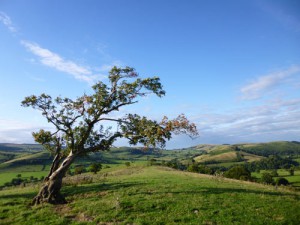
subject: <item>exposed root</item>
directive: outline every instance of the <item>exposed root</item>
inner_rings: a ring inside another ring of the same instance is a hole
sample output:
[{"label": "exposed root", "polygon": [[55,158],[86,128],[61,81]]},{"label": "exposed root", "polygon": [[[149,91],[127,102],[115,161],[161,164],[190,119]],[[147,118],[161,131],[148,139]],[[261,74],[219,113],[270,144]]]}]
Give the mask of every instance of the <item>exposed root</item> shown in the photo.
[{"label": "exposed root", "polygon": [[44,203],[57,204],[66,204],[67,202],[60,192],[61,186],[61,181],[57,180],[55,181],[47,181],[42,187],[37,195],[38,196],[35,196],[32,202],[32,205],[36,205]]}]

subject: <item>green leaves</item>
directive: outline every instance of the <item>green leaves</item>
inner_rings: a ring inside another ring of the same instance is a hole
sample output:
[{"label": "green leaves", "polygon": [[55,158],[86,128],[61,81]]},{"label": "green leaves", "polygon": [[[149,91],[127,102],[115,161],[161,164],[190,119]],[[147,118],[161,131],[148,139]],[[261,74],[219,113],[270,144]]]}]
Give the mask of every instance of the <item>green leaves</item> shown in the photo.
[{"label": "green leaves", "polygon": [[122,131],[124,137],[128,139],[130,144],[135,145],[139,143],[147,147],[152,147],[150,146],[157,147],[155,146],[165,147],[166,140],[170,139],[171,137],[171,133],[167,131],[156,122],[157,121],[147,119],[146,117],[142,117],[136,114],[128,114],[124,120],[119,124]]},{"label": "green leaves", "polygon": [[[99,82],[92,86],[93,93],[89,95],[85,94],[74,100],[67,98],[60,97],[53,98],[45,93],[38,96],[33,95],[25,98],[22,102],[22,106],[29,107],[40,110],[49,123],[53,124],[56,130],[54,133],[42,130],[33,134],[36,141],[47,146],[49,148],[57,141],[63,141],[66,150],[71,150],[75,153],[81,154],[92,151],[107,150],[118,137],[126,137],[132,145],[141,144],[147,146],[157,146],[164,147],[167,140],[171,139],[172,133],[177,134],[185,133],[194,136],[198,134],[195,125],[189,122],[183,114],[173,120],[169,120],[165,117],[159,122],[142,117],[136,114],[130,114],[123,118],[117,118],[111,117],[111,113],[125,106],[134,104],[138,102],[138,98],[153,94],[159,97],[165,96],[165,92],[161,83],[159,77],[145,78],[143,79],[139,77],[134,68],[130,67],[121,68],[117,67],[113,67],[109,73],[108,79],[108,83]],[[118,123],[121,131],[113,131],[102,126],[104,121],[110,121]]]},{"label": "green leaves", "polygon": [[135,145],[139,143],[147,147],[159,147],[164,148],[167,140],[168,140],[172,137],[172,133],[175,134],[186,134],[192,136],[197,136],[198,134],[196,127],[194,123],[190,123],[188,119],[182,114],[173,120],[169,120],[166,116],[160,123],[154,120],[150,120],[145,117],[142,117],[136,114],[128,114],[120,124],[120,127],[123,133],[125,138],[129,139],[131,145]]}]

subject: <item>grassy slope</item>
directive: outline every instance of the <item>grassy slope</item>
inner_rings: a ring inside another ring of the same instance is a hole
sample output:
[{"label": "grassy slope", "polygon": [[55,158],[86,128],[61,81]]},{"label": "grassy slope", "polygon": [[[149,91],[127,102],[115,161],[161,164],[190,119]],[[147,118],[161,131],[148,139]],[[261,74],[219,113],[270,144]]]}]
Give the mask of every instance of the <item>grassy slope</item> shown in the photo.
[{"label": "grassy slope", "polygon": [[236,151],[231,147],[233,146],[224,145],[226,146],[216,146],[212,148],[204,154],[196,157],[193,159],[197,162],[215,162],[219,163],[230,162],[236,162],[237,160],[237,154],[240,154],[244,161],[249,162],[251,162],[259,160],[263,158],[265,158],[264,157],[249,153],[241,151]]},{"label": "grassy slope", "polygon": [[[275,180],[280,177],[287,179],[292,186],[297,188],[297,190],[300,190],[300,171],[298,170],[297,169],[292,177],[287,170],[282,169],[278,169],[277,172],[279,176],[278,177],[274,177],[274,181]],[[261,170],[259,173],[255,172],[251,173],[251,177],[252,176],[256,178],[261,178],[263,173],[266,172],[270,172],[272,171]]]},{"label": "grassy slope", "polygon": [[257,153],[264,152],[269,154],[286,155],[291,153],[300,155],[300,142],[276,141],[278,142],[261,143],[251,144],[244,144],[238,145],[240,148],[251,153],[254,152],[254,154]]},{"label": "grassy slope", "polygon": [[63,191],[68,197],[69,204],[61,206],[48,205],[33,207],[28,207],[28,203],[37,191],[37,187],[20,188],[0,191],[0,214],[1,224],[44,224],[47,217],[47,224],[273,224],[297,224],[300,214],[299,193],[282,190],[275,191],[273,187],[265,186],[257,184],[217,178],[209,176],[177,171],[161,167],[139,167],[119,168],[104,172],[94,177],[95,183],[76,186],[63,187]]}]

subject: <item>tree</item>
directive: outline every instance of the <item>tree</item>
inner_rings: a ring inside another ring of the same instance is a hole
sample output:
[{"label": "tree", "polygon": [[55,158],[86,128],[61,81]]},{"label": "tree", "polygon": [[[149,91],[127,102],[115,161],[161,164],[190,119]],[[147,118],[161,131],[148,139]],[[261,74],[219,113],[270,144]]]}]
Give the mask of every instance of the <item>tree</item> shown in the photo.
[{"label": "tree", "polygon": [[239,166],[235,166],[230,169],[229,170],[225,172],[224,176],[228,178],[238,179],[245,180],[250,180],[251,178],[251,172],[246,168],[244,166],[238,165]]},{"label": "tree", "polygon": [[195,173],[199,172],[199,167],[197,163],[193,163],[189,165],[187,169],[187,171],[192,172],[197,172]]},{"label": "tree", "polygon": [[281,177],[276,180],[276,184],[280,186],[281,185],[285,186],[289,184],[289,181],[285,178]]},{"label": "tree", "polygon": [[279,176],[277,170],[275,169],[276,170],[272,170],[270,173],[272,177],[278,177]]},{"label": "tree", "polygon": [[82,174],[82,173],[86,172],[86,171],[83,165],[79,165],[75,167],[74,172],[75,175]]},{"label": "tree", "polygon": [[274,182],[273,178],[271,174],[267,172],[264,172],[262,175],[261,179],[262,183],[269,184],[274,184]]},{"label": "tree", "polygon": [[[57,204],[66,202],[65,198],[61,195],[60,190],[62,186],[62,180],[70,166],[76,158],[81,157],[91,152],[104,151],[108,150],[118,138],[127,138],[131,145],[143,144],[146,147],[164,147],[167,140],[171,138],[173,134],[179,134],[183,133],[192,136],[198,135],[195,124],[191,123],[183,114],[172,120],[165,117],[159,122],[136,114],[128,114],[122,117],[117,118],[111,114],[118,111],[123,107],[132,105],[137,103],[139,98],[152,94],[161,97],[165,95],[165,93],[158,77],[147,78],[145,79],[140,78],[133,68],[128,67],[124,68],[113,67],[109,73],[108,79],[108,83],[99,82],[92,86],[93,93],[83,95],[74,100],[60,97],[54,98],[46,94],[28,96],[22,102],[22,106],[40,110],[42,114],[47,120],[55,128],[54,132],[42,130],[33,133],[34,140],[41,144],[53,154],[54,158],[49,173],[46,177],[42,186],[38,194],[33,200],[33,204],[39,204],[43,202],[53,203]],[[103,126],[109,122],[116,123],[118,129],[114,130],[110,127]]]},{"label": "tree", "polygon": [[294,176],[295,167],[293,166],[291,166],[288,170],[288,171],[290,175],[290,176]]},{"label": "tree", "polygon": [[99,172],[102,168],[102,164],[100,163],[95,163],[97,162],[93,163],[90,165],[90,166],[89,170],[95,174],[97,174],[97,172]]}]

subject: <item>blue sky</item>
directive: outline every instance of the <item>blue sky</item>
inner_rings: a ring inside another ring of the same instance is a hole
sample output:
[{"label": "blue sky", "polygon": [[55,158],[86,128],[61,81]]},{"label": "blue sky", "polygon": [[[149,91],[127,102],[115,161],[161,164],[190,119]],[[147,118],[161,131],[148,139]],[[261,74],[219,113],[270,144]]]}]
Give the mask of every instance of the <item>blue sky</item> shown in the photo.
[{"label": "blue sky", "polygon": [[[105,81],[108,70],[114,65],[134,67],[142,77],[159,76],[167,93],[164,98],[158,99],[153,96],[141,100],[138,105],[123,109],[118,115],[134,112],[138,112],[153,119],[159,119],[166,115],[171,118],[183,112],[198,126],[200,137],[194,140],[181,136],[174,137],[168,144],[167,148],[180,148],[205,143],[218,143],[264,142],[278,140],[300,140],[300,0],[254,0],[248,1],[232,0],[224,1],[218,0],[208,1],[200,0],[180,1],[112,0],[108,1],[96,0],[59,1],[29,0],[25,1],[1,0],[0,7],[0,142],[32,143],[31,132],[43,128],[50,128],[40,113],[20,106],[20,102],[27,96],[33,94],[47,93],[54,96],[76,97],[90,91],[90,85],[99,80]],[[120,141],[118,145],[126,145],[125,141]]]}]

